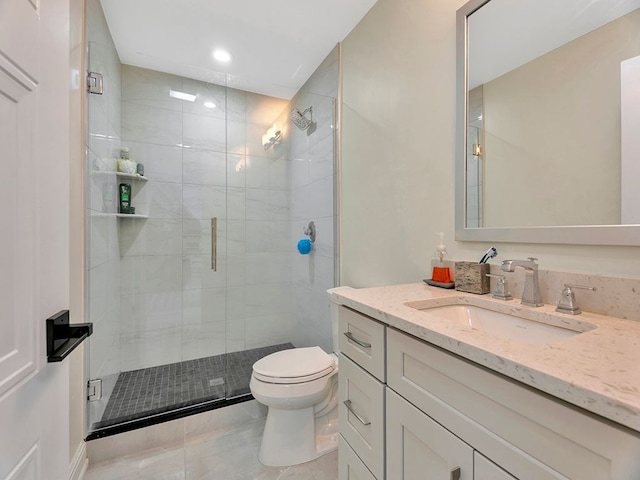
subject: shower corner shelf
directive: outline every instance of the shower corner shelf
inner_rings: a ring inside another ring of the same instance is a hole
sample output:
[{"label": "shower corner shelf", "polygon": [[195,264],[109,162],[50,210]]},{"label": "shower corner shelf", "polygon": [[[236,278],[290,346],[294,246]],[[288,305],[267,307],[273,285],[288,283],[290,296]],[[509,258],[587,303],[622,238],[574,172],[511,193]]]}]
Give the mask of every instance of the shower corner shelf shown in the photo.
[{"label": "shower corner shelf", "polygon": [[105,171],[93,170],[91,172],[91,176],[98,177],[109,177],[113,178],[114,175],[119,178],[132,180],[137,181],[145,182],[149,180],[147,177],[136,174],[132,174],[120,172],[112,171]]},{"label": "shower corner shelf", "polygon": [[140,214],[131,214],[109,213],[92,213],[91,216],[94,217],[115,217],[119,218],[140,219],[148,219],[149,217],[148,215]]},{"label": "shower corner shelf", "polygon": [[143,219],[147,219],[149,218],[148,215],[136,214],[124,214],[118,213],[114,215],[118,218],[126,218]]},{"label": "shower corner shelf", "polygon": [[119,172],[115,172],[117,176],[117,177],[137,181],[141,181],[145,182],[148,181],[148,178],[137,174],[131,174]]}]

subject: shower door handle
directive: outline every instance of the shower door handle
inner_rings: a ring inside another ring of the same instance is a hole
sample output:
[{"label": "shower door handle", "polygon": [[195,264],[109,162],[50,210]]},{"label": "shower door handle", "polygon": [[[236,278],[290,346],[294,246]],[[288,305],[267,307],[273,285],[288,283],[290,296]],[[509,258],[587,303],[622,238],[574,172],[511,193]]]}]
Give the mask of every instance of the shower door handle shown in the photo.
[{"label": "shower door handle", "polygon": [[217,270],[217,217],[213,217],[211,220],[211,268],[215,273]]}]

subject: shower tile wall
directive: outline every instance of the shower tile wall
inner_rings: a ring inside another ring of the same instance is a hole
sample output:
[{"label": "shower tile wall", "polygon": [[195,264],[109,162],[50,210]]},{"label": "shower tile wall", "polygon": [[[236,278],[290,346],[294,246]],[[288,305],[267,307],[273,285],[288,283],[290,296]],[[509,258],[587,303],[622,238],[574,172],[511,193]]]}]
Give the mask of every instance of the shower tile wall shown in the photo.
[{"label": "shower tile wall", "polygon": [[[89,299],[88,306],[88,321],[94,322],[94,332],[100,332],[100,340],[95,336],[90,338],[91,376],[102,378],[105,400],[115,384],[120,368],[120,259],[118,248],[118,226],[116,217],[108,214],[115,214],[116,184],[114,155],[120,149],[121,125],[120,88],[120,63],[99,0],[88,0],[86,8],[89,70],[102,73],[104,77],[104,95],[90,95],[88,99],[88,127],[87,170],[89,177],[87,188],[87,236],[88,248],[87,267]],[[90,418],[100,418],[106,402],[91,402]]]},{"label": "shower tile wall", "polygon": [[[261,137],[277,114],[285,109],[286,101],[129,66],[122,65],[122,145],[129,147],[131,159],[144,164],[148,182],[139,184],[132,203],[138,212],[149,214],[148,220],[120,219],[121,290],[122,366],[124,371],[290,341],[292,329],[288,294],[290,287],[290,255],[286,255],[285,223],[289,215],[289,183],[286,157],[280,158],[262,148]],[[218,271],[210,269],[210,218],[218,217]],[[197,94],[197,103],[191,103],[169,97],[169,88]],[[216,104],[213,110],[202,106],[206,99]]]},{"label": "shower tile wall", "polygon": [[313,120],[317,125],[304,132],[291,126],[291,244],[295,246],[297,241],[303,237],[303,229],[312,219],[316,224],[317,238],[310,255],[292,254],[293,315],[297,322],[297,337],[295,343],[297,347],[318,345],[328,352],[333,352],[331,327],[326,290],[335,286],[334,268],[334,100],[338,95],[339,61],[339,50],[336,46],[292,100],[291,105],[301,110],[313,106]]}]

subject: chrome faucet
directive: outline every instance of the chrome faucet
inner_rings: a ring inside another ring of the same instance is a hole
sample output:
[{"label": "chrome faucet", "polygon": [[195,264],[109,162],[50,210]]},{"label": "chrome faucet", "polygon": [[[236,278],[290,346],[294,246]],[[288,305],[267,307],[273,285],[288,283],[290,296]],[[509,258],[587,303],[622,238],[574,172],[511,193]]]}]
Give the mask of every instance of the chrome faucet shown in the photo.
[{"label": "chrome faucet", "polygon": [[535,262],[536,258],[531,257],[527,260],[504,260],[501,266],[501,270],[507,272],[514,272],[517,266],[525,269],[525,283],[521,303],[524,305],[539,307],[544,305],[540,291],[538,279],[538,264]]}]

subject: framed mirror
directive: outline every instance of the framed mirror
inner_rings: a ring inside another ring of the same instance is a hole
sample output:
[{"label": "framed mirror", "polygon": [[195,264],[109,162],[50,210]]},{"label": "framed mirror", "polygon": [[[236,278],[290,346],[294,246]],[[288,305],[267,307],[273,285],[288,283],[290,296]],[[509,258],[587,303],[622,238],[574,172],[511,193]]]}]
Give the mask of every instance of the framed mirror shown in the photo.
[{"label": "framed mirror", "polygon": [[456,240],[473,241],[614,245],[640,245],[640,0],[564,0],[472,0],[457,11]]}]

